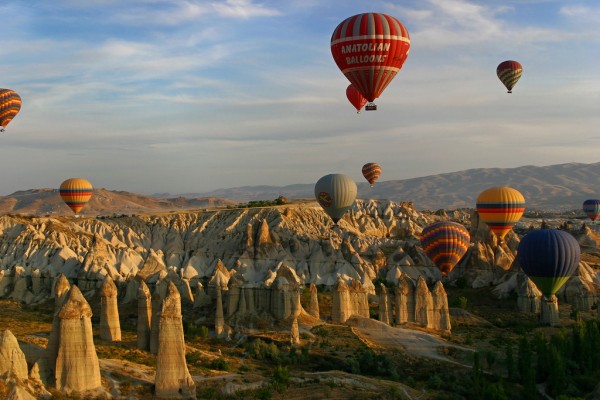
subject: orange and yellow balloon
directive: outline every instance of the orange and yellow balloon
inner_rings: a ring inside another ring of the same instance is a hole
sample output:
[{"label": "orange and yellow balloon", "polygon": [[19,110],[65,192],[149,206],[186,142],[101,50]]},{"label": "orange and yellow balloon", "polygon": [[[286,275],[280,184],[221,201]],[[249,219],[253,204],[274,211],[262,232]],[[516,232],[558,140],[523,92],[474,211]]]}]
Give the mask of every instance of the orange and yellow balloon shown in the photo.
[{"label": "orange and yellow balloon", "polygon": [[372,187],[373,185],[380,176],[382,171],[382,168],[376,163],[366,163],[362,168],[362,173],[364,177],[369,183]]},{"label": "orange and yellow balloon", "polygon": [[60,195],[65,203],[71,208],[74,213],[79,213],[90,199],[93,192],[93,187],[90,182],[82,178],[71,178],[64,181],[60,186]]},{"label": "orange and yellow balloon", "polygon": [[488,226],[492,233],[502,240],[504,237],[520,219],[524,212],[525,208],[525,200],[522,194],[515,189],[508,187],[494,187],[481,192],[477,199],[476,204],[477,211],[480,217]]},{"label": "orange and yellow balloon", "polygon": [[4,89],[0,88],[0,132],[3,132],[6,127],[11,121],[18,113],[20,111],[22,102],[20,97],[15,91],[8,89]]}]

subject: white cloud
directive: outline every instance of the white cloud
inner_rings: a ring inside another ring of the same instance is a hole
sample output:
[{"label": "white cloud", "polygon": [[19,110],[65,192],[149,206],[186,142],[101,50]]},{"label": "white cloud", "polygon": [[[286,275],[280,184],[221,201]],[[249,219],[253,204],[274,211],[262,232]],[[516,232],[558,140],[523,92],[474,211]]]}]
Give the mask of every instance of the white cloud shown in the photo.
[{"label": "white cloud", "polygon": [[213,2],[212,6],[219,16],[244,19],[255,17],[261,17],[276,16],[281,15],[279,11],[273,8],[269,8],[262,5],[253,3],[251,0],[226,0],[223,2]]}]

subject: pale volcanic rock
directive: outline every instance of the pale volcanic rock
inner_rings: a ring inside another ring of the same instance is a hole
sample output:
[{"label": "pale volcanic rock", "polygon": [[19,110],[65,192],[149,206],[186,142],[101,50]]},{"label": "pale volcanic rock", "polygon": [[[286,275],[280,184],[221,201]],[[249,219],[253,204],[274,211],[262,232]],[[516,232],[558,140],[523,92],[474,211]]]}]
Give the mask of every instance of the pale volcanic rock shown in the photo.
[{"label": "pale volcanic rock", "polygon": [[195,384],[188,370],[185,355],[185,346],[181,310],[181,300],[179,292],[171,281],[168,288],[168,293],[164,300],[160,314],[159,331],[159,343],[156,361],[155,391],[156,397],[167,398],[196,398],[195,389]]},{"label": "pale volcanic rock", "polygon": [[217,260],[211,277],[208,283],[209,293],[215,293],[216,287],[218,287],[222,290],[227,290],[228,285],[231,275],[224,263],[220,260]]},{"label": "pale volcanic rock", "polygon": [[269,231],[269,227],[268,223],[266,219],[262,219],[259,229],[256,236],[256,244],[258,247],[262,247],[268,245],[272,245],[275,243],[274,242]]},{"label": "pale volcanic rock", "polygon": [[153,354],[157,354],[159,342],[158,340],[159,330],[160,313],[162,309],[162,304],[163,300],[166,295],[165,291],[161,289],[160,282],[157,282],[151,297],[151,307],[152,311],[151,320],[150,345],[150,352]]},{"label": "pale volcanic rock", "polygon": [[28,369],[26,359],[24,353],[20,348],[16,337],[8,330],[3,330],[0,334],[0,377],[6,376],[7,374],[15,377],[21,380],[26,380],[28,377]]},{"label": "pale volcanic rock", "polygon": [[561,325],[559,316],[558,307],[558,301],[557,296],[553,295],[549,298],[544,297],[543,295],[540,307],[541,311],[540,318],[540,324],[547,325],[556,327]]},{"label": "pale volcanic rock", "polygon": [[194,296],[194,308],[198,308],[210,305],[211,304],[211,300],[210,296],[206,293],[202,284],[199,280],[196,285],[196,292]]},{"label": "pale volcanic rock", "polygon": [[434,286],[431,292],[432,295],[434,312],[433,321],[434,329],[449,332],[451,329],[451,325],[449,309],[448,304],[447,294],[443,285],[441,281],[437,281]]},{"label": "pale volcanic rock", "polygon": [[52,291],[54,294],[54,312],[52,326],[46,350],[46,355],[50,369],[53,371],[55,370],[56,360],[60,337],[60,321],[58,314],[67,298],[70,290],[71,286],[65,275],[59,274],[55,280]]},{"label": "pale volcanic rock", "polygon": [[580,261],[578,267],[577,274],[567,281],[563,287],[559,290],[558,294],[563,296],[566,303],[571,304],[575,310],[589,311],[598,300],[596,293],[596,287],[600,286],[600,273],[588,264],[586,262]]},{"label": "pale volcanic rock", "polygon": [[84,392],[101,388],[99,363],[93,340],[93,334],[91,322],[92,310],[77,286],[72,286],[67,298],[58,314],[60,320],[59,327],[59,341],[55,372],[56,384],[57,389],[66,393],[75,392]]},{"label": "pale volcanic rock", "polygon": [[389,303],[389,299],[386,287],[383,283],[380,284],[379,303],[379,321],[380,321],[390,326],[390,313],[391,309]]},{"label": "pale volcanic rock", "polygon": [[217,337],[222,337],[224,333],[225,325],[223,312],[222,293],[221,287],[217,285],[216,290],[216,303],[215,326],[215,332]]},{"label": "pale volcanic rock", "polygon": [[401,275],[395,292],[396,314],[396,326],[410,322],[415,322],[414,303],[414,286],[411,280],[404,275]]},{"label": "pale volcanic rock", "polygon": [[290,342],[292,346],[299,345],[300,343],[300,335],[299,330],[298,321],[297,317],[295,317],[292,322],[290,332]]},{"label": "pale volcanic rock", "polygon": [[517,306],[519,311],[528,313],[539,314],[541,310],[541,300],[542,294],[532,280],[527,277],[524,273],[516,274],[517,286],[516,290],[517,292]]},{"label": "pale volcanic rock", "polygon": [[118,293],[116,285],[108,275],[103,284],[100,292],[101,302],[100,327],[100,336],[102,339],[114,342],[121,341],[121,331],[119,317],[117,298]]},{"label": "pale volcanic rock", "polygon": [[152,282],[152,283],[159,279],[161,272],[166,273],[166,267],[162,256],[162,252],[156,252],[151,248],[148,256],[145,261],[143,266],[139,272],[138,271],[138,276],[145,281],[149,283]]},{"label": "pale volcanic rock", "polygon": [[137,299],[137,294],[140,284],[141,278],[137,276],[128,279],[126,283],[125,295],[121,301],[122,304],[127,304],[132,302]]},{"label": "pale volcanic rock", "polygon": [[141,280],[137,294],[137,348],[143,350],[150,350],[150,339],[152,315],[152,297],[149,289],[145,282]]},{"label": "pale volcanic rock", "polygon": [[432,295],[423,277],[420,277],[417,281],[415,292],[415,322],[419,324],[423,327],[430,328],[434,328],[433,321],[434,316],[433,313],[434,308]]},{"label": "pale volcanic rock", "polygon": [[311,283],[309,287],[310,298],[309,302],[308,313],[312,316],[317,319],[320,319],[320,315],[318,299],[318,293],[317,288],[314,283]]},{"label": "pale volcanic rock", "polygon": [[331,318],[333,323],[343,323],[347,321],[350,317],[352,315],[352,311],[350,303],[350,298],[348,285],[346,283],[343,279],[339,278],[336,286],[333,290],[332,314]]}]

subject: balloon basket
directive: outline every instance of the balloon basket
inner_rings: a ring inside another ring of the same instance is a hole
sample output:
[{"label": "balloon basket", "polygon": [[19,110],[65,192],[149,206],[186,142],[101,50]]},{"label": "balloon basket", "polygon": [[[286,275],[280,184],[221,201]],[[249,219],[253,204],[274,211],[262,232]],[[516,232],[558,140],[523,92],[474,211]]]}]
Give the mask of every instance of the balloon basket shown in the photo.
[{"label": "balloon basket", "polygon": [[368,103],[365,107],[365,111],[376,111],[377,109],[377,105],[373,103]]}]

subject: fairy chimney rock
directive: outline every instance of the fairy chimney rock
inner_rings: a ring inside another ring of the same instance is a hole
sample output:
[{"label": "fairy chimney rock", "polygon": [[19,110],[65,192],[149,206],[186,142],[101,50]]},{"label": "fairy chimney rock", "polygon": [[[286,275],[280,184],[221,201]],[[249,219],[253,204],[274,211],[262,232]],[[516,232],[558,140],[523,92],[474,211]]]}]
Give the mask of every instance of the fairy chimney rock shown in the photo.
[{"label": "fairy chimney rock", "polygon": [[150,290],[144,281],[141,281],[137,292],[137,348],[143,350],[150,350],[150,339],[152,315],[152,306]]},{"label": "fairy chimney rock", "polygon": [[309,287],[310,299],[308,313],[315,318],[318,319],[320,318],[320,315],[318,299],[318,293],[316,285],[312,282]]},{"label": "fairy chimney rock", "polygon": [[101,383],[99,363],[93,340],[93,334],[91,321],[92,311],[88,303],[77,286],[72,286],[67,299],[58,314],[60,320],[59,327],[59,337],[58,352],[56,360],[55,375],[56,389],[67,393],[74,392],[84,392],[101,388]]},{"label": "fairy chimney rock", "polygon": [[449,310],[448,303],[447,294],[443,285],[441,281],[437,281],[433,288],[432,292],[434,315],[434,328],[439,330],[448,332],[451,330],[451,326]]},{"label": "fairy chimney rock", "polygon": [[390,324],[389,311],[390,309],[389,304],[389,300],[386,287],[383,283],[380,284],[379,305],[379,321],[389,325]]},{"label": "fairy chimney rock", "polygon": [[266,219],[263,219],[259,228],[259,230],[257,233],[257,238],[256,242],[259,247],[270,244],[274,244],[269,231],[269,227],[267,222]]},{"label": "fairy chimney rock", "polygon": [[46,349],[46,356],[50,369],[54,372],[56,363],[56,359],[58,351],[59,336],[60,328],[59,330],[60,320],[58,317],[58,313],[62,307],[68,296],[71,286],[68,280],[63,274],[59,274],[55,281],[52,291],[54,296],[54,309],[55,311],[53,316],[52,327]]},{"label": "fairy chimney rock", "polygon": [[114,342],[121,341],[121,332],[117,300],[118,291],[114,281],[108,275],[105,279],[100,291],[101,301],[100,330],[100,336],[102,339]]},{"label": "fairy chimney rock", "polygon": [[0,377],[5,377],[6,375],[11,375],[21,380],[24,380],[28,378],[28,369],[25,356],[23,352],[20,348],[17,340],[10,330],[5,330],[0,333]]},{"label": "fairy chimney rock", "polygon": [[418,279],[415,294],[415,316],[416,322],[420,324],[422,327],[433,328],[433,299],[431,293],[428,288],[425,280],[421,275]]},{"label": "fairy chimney rock", "polygon": [[178,290],[174,284],[170,281],[167,295],[163,301],[159,324],[159,342],[156,362],[155,391],[156,396],[162,398],[195,398],[195,384],[188,370],[185,355],[185,345],[182,321],[181,306],[181,297]]},{"label": "fairy chimney rock", "polygon": [[292,346],[299,345],[300,343],[300,336],[299,332],[298,319],[294,317],[291,327],[290,337],[290,341]]},{"label": "fairy chimney rock", "polygon": [[217,337],[221,337],[224,332],[224,320],[223,309],[222,298],[221,287],[217,285],[216,292],[217,294],[216,299],[217,303],[216,304],[215,327],[215,332]]}]

